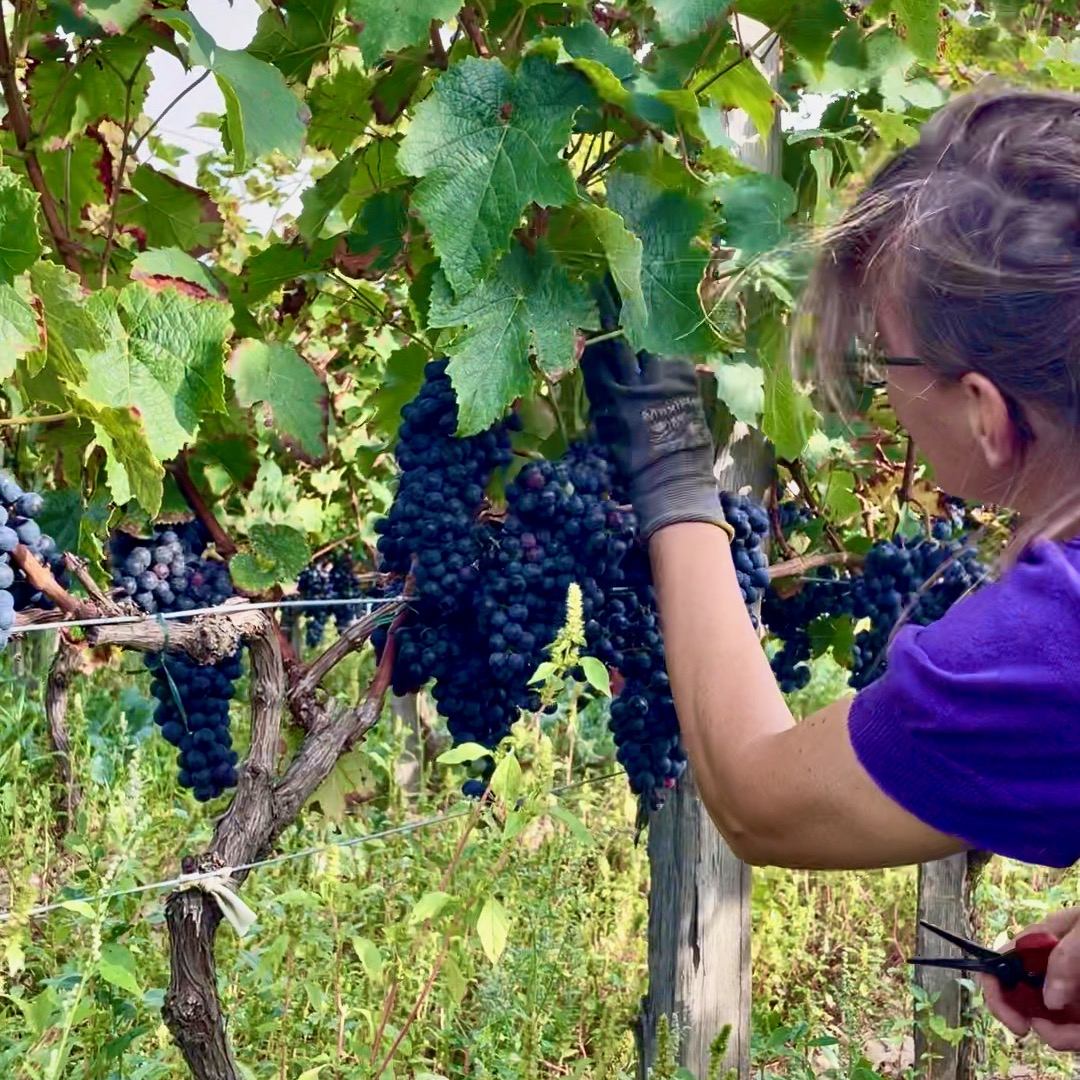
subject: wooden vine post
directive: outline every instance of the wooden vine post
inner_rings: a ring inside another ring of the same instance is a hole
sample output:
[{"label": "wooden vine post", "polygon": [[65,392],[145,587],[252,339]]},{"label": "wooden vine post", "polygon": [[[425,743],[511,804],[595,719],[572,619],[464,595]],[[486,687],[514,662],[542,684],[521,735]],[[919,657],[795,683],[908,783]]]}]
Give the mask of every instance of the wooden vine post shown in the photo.
[{"label": "wooden vine post", "polygon": [[[733,1068],[739,1080],[750,1076],[750,868],[733,854],[707,813],[688,769],[662,809],[650,821],[648,841],[651,877],[648,943],[649,984],[639,1020],[639,1077],[646,1080],[655,1058],[657,1024],[662,1016],[679,1029],[678,1063],[698,1078],[709,1075],[712,1042],[728,1027],[730,1032],[720,1076]],[[737,423],[717,465],[717,480],[725,490],[748,489],[761,500],[772,482],[774,463],[770,447],[757,432]],[[728,133],[739,148],[740,158],[762,171],[779,171],[779,120],[774,121],[773,138],[766,144],[758,136],[744,112],[728,112]],[[732,22],[743,43],[762,41],[765,27],[738,15]],[[763,62],[755,61],[775,86],[779,71],[779,49],[774,48]]]}]

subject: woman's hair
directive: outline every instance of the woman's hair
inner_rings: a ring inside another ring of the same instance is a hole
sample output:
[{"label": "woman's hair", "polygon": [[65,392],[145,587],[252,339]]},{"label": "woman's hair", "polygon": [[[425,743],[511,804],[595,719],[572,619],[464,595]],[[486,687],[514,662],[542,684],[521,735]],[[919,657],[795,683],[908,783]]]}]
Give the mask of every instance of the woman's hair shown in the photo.
[{"label": "woman's hair", "polygon": [[797,364],[812,359],[820,388],[837,401],[852,389],[851,360],[855,343],[873,352],[875,309],[883,300],[898,307],[911,331],[916,356],[935,374],[952,379],[975,370],[992,381],[1021,414],[1036,410],[1070,434],[1080,437],[1080,94],[999,86],[974,90],[952,100],[924,125],[918,142],[902,151],[880,170],[838,223],[827,231],[799,313],[793,342]]}]

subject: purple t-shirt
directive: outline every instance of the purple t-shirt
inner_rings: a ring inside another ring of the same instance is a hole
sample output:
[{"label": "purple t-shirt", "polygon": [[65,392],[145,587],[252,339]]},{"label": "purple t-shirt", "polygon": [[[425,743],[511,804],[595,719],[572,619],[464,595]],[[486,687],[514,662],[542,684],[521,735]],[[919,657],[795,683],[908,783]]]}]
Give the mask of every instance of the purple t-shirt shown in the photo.
[{"label": "purple t-shirt", "polygon": [[928,627],[903,627],[890,647],[886,673],[855,696],[848,726],[857,757],[882,790],[920,820],[981,850],[1039,865],[1066,867],[1080,858],[1080,539],[1065,544],[1039,541],[997,581],[958,602],[940,621]]}]

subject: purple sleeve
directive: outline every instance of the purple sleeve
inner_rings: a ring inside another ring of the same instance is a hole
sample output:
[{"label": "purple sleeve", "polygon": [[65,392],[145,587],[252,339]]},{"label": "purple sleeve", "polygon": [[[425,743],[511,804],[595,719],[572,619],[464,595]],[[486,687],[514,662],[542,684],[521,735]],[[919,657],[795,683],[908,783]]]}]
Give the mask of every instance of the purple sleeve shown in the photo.
[{"label": "purple sleeve", "polygon": [[920,820],[981,850],[1036,864],[1065,868],[1080,858],[1080,546],[1039,543],[998,581],[957,603],[943,619],[927,628],[906,627],[898,633],[889,652],[886,673],[855,697],[848,726],[857,757],[881,789]]}]

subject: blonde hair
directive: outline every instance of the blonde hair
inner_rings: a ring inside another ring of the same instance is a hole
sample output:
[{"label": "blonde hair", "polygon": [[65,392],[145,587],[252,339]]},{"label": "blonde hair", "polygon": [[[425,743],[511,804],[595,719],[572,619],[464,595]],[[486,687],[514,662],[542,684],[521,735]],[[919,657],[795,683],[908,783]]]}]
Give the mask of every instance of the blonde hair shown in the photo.
[{"label": "blonde hair", "polygon": [[[932,373],[949,380],[977,371],[993,382],[1005,398],[1022,436],[1033,437],[1023,418],[1037,412],[1063,433],[1063,444],[1080,443],[1080,94],[994,85],[979,88],[953,99],[924,125],[917,143],[899,152],[874,177],[837,224],[828,229],[795,320],[793,359],[801,370],[810,359],[819,387],[841,408],[850,401],[852,348],[873,346],[876,306],[887,300],[902,302],[919,358]],[[1056,535],[1080,525],[1080,492],[1016,532],[1009,558],[1037,535]]]}]

